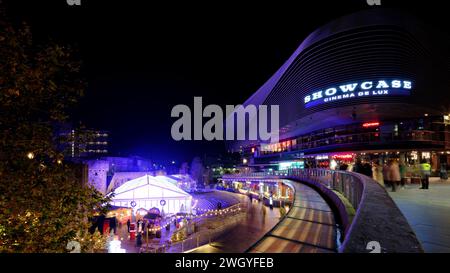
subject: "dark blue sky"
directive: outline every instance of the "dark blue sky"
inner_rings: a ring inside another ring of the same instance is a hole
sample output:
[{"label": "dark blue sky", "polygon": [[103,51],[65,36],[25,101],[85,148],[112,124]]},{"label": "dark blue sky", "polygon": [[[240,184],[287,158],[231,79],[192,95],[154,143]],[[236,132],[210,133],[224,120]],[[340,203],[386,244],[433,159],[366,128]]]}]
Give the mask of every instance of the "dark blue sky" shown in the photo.
[{"label": "dark blue sky", "polygon": [[[295,5],[289,1],[248,2],[244,5],[239,1],[160,1],[156,5],[150,1],[121,1],[81,0],[82,7],[69,7],[65,0],[41,1],[3,0],[10,18],[17,21],[26,20],[31,26],[38,39],[52,38],[63,43],[76,45],[84,62],[83,72],[89,84],[86,94],[74,112],[74,120],[80,120],[90,127],[111,131],[111,149],[114,154],[134,154],[150,157],[156,160],[189,160],[194,156],[224,151],[224,144],[220,142],[176,142],[171,140],[170,129],[174,119],[170,118],[171,108],[179,103],[192,105],[194,96],[203,96],[205,104],[240,104],[260,87],[284,62],[308,34],[318,27],[333,19],[361,9],[369,8],[365,0],[327,1],[312,1],[308,4]],[[444,26],[445,19],[444,8],[432,7],[430,1],[416,4],[409,1],[395,1],[381,0],[384,6],[410,10],[425,18],[434,18],[428,22]],[[434,15],[434,9],[441,14]],[[443,1],[434,1],[441,5]]]}]

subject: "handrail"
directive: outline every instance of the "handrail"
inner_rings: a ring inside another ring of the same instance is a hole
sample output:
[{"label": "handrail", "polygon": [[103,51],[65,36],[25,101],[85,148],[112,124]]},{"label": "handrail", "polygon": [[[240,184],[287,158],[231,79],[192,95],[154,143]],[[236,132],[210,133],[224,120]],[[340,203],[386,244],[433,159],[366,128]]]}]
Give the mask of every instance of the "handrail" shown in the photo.
[{"label": "handrail", "polygon": [[[351,252],[355,253],[368,252],[371,245],[380,245],[382,252],[420,253],[424,250],[406,219],[385,190],[380,184],[367,176],[352,172],[323,169],[288,169],[290,170],[228,175],[223,175],[223,179],[239,178],[244,179],[287,179],[309,184],[328,197],[337,209],[344,231],[344,240],[338,252]],[[357,212],[351,221],[342,201],[334,191],[341,193],[352,205]]]}]

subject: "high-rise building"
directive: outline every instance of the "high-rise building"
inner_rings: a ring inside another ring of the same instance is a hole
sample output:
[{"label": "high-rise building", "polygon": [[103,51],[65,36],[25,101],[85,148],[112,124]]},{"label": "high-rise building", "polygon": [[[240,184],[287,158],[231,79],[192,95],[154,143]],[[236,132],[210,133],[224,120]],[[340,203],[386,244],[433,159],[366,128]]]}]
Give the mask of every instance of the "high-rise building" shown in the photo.
[{"label": "high-rise building", "polygon": [[103,130],[87,129],[70,128],[66,128],[59,131],[58,135],[59,139],[59,148],[64,154],[66,158],[76,159],[79,158],[93,158],[105,156],[108,154],[109,136],[109,132]]},{"label": "high-rise building", "polygon": [[275,143],[259,140],[234,141],[228,142],[230,150],[243,152],[243,165],[258,168],[274,169],[297,168],[303,166],[333,168],[338,164],[350,165],[359,159],[380,164],[392,159],[397,160],[409,166],[415,166],[424,160],[430,163],[434,174],[450,165],[450,102],[448,93],[450,88],[449,74],[450,66],[448,35],[429,28],[410,15],[380,8],[363,11],[339,18],[321,27],[309,35],[294,53],[276,73],[255,93],[243,105],[279,105],[279,141]]}]

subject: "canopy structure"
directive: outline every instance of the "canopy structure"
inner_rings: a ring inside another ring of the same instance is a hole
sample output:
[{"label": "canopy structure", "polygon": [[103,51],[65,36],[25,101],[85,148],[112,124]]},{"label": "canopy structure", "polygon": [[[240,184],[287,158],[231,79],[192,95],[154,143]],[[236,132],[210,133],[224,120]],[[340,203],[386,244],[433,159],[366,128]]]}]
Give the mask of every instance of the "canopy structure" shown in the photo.
[{"label": "canopy structure", "polygon": [[135,210],[143,208],[147,210],[155,207],[166,213],[190,212],[192,197],[187,193],[178,187],[168,179],[158,176],[152,176],[148,174],[129,181],[123,184],[114,190],[114,197],[112,198],[111,205],[115,206],[128,207],[134,208]]}]

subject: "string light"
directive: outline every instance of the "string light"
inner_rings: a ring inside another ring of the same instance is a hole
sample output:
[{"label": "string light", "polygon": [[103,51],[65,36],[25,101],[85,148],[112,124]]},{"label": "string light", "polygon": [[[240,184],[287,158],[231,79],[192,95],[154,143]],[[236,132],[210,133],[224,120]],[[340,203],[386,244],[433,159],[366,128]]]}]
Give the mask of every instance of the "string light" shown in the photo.
[{"label": "string light", "polygon": [[[196,208],[197,212],[198,211],[206,212],[200,215],[193,215],[192,214],[191,219],[197,219],[203,217],[215,216],[224,214],[228,213],[232,213],[236,212],[241,211],[240,207],[235,208],[231,207],[219,210],[205,209]],[[166,228],[172,223],[170,221],[162,226],[157,227],[148,229],[151,232],[156,232]],[[184,218],[186,218],[182,216],[177,216],[176,219]]]}]

